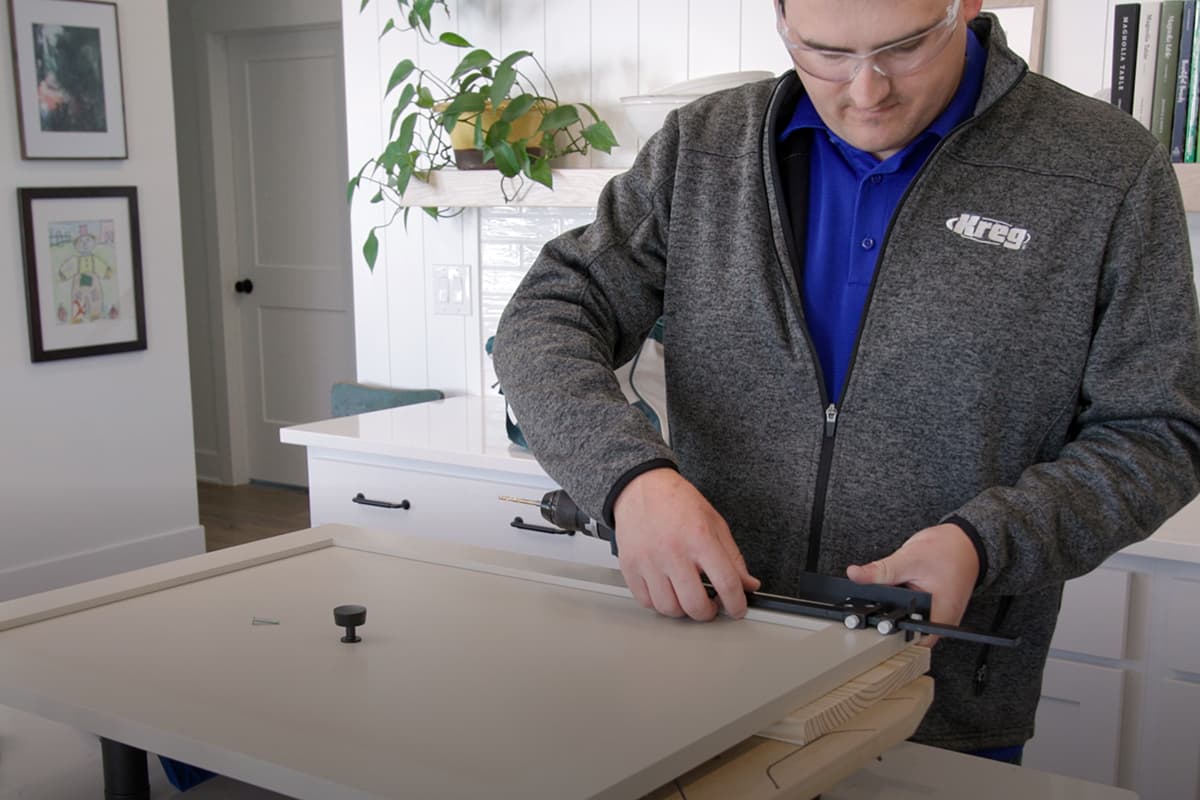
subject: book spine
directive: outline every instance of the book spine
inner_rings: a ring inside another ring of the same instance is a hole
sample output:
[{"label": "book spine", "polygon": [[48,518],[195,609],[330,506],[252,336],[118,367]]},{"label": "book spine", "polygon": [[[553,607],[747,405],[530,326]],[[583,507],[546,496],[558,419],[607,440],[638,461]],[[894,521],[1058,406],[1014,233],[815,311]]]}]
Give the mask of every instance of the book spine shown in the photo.
[{"label": "book spine", "polygon": [[1133,87],[1135,75],[1140,3],[1125,3],[1116,5],[1114,12],[1114,30],[1113,43],[1111,103],[1124,111],[1132,114],[1133,94]]},{"label": "book spine", "polygon": [[1179,41],[1179,53],[1176,85],[1175,90],[1175,107],[1173,116],[1170,157],[1173,162],[1184,162],[1186,127],[1188,108],[1188,101],[1190,90],[1190,65],[1194,39],[1196,0],[1184,0],[1184,4]]},{"label": "book spine", "polygon": [[1200,98],[1197,93],[1200,88],[1200,57],[1200,48],[1197,48],[1197,39],[1200,35],[1200,2],[1196,8],[1196,18],[1193,23],[1192,56],[1189,68],[1188,106],[1187,125],[1185,137],[1184,162],[1189,163],[1194,163],[1196,159],[1197,133],[1197,123],[1200,118]]},{"label": "book spine", "polygon": [[1168,151],[1171,145],[1172,121],[1178,65],[1178,45],[1183,9],[1183,0],[1165,0],[1162,5],[1157,67],[1152,101],[1151,132]]},{"label": "book spine", "polygon": [[1134,85],[1133,116],[1148,130],[1151,124],[1153,90],[1156,77],[1156,64],[1160,30],[1160,18],[1161,2],[1142,2],[1139,24]]}]

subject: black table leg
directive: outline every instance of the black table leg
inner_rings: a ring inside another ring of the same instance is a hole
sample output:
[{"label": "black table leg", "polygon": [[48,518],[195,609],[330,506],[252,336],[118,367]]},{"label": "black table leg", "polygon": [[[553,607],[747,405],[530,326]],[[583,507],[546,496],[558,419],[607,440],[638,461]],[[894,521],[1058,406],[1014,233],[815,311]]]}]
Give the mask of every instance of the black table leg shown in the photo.
[{"label": "black table leg", "polygon": [[150,796],[147,757],[146,751],[101,737],[102,757],[105,789],[104,800],[149,800]]}]

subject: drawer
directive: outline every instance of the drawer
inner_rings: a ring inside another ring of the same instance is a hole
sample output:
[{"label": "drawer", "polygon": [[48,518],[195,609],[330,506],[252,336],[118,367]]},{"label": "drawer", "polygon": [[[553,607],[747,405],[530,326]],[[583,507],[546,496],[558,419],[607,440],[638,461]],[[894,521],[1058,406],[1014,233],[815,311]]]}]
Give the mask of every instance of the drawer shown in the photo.
[{"label": "drawer", "polygon": [[[513,496],[536,500],[553,487],[547,479],[522,475],[475,477],[465,471],[433,465],[427,469],[350,461],[325,457],[309,457],[310,509],[312,524],[341,523],[585,563],[614,568],[618,566],[607,543],[579,535],[554,535],[515,529],[509,524],[518,515],[530,524],[545,524],[536,508],[499,500],[500,496]],[[353,502],[360,493],[368,500],[392,505],[384,507]]]},{"label": "drawer", "polygon": [[1176,577],[1168,579],[1166,588],[1167,606],[1165,613],[1167,618],[1166,655],[1167,667],[1172,670],[1200,675],[1200,643],[1196,634],[1195,618],[1200,607],[1200,580]]},{"label": "drawer", "polygon": [[1103,567],[1066,583],[1056,629],[1051,645],[1052,649],[1076,652],[1111,659],[1125,659],[1131,574],[1127,571]]}]

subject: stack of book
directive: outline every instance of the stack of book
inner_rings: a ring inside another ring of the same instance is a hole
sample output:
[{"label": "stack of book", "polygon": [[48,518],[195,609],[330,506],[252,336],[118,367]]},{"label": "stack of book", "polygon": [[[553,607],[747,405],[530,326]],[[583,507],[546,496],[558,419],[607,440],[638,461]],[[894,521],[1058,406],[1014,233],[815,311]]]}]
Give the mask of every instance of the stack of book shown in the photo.
[{"label": "stack of book", "polygon": [[1165,0],[1161,2],[1123,3],[1115,7],[1112,50],[1111,102],[1131,114],[1150,130],[1169,151],[1172,161],[1190,163],[1197,161],[1197,124],[1200,119],[1200,29],[1197,18],[1200,8],[1196,0]]}]

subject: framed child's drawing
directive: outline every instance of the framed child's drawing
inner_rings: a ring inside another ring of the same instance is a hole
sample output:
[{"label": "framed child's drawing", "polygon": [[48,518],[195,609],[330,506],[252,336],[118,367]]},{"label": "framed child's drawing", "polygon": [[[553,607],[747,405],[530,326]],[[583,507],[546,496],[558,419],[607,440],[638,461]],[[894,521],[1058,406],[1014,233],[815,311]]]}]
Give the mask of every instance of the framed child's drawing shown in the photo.
[{"label": "framed child's drawing", "polygon": [[136,187],[82,187],[78,188],[22,188],[18,190],[21,219],[31,357],[36,362],[147,349]]},{"label": "framed child's drawing", "polygon": [[22,155],[24,159],[124,159],[127,155],[116,4],[91,0],[8,0]]}]

